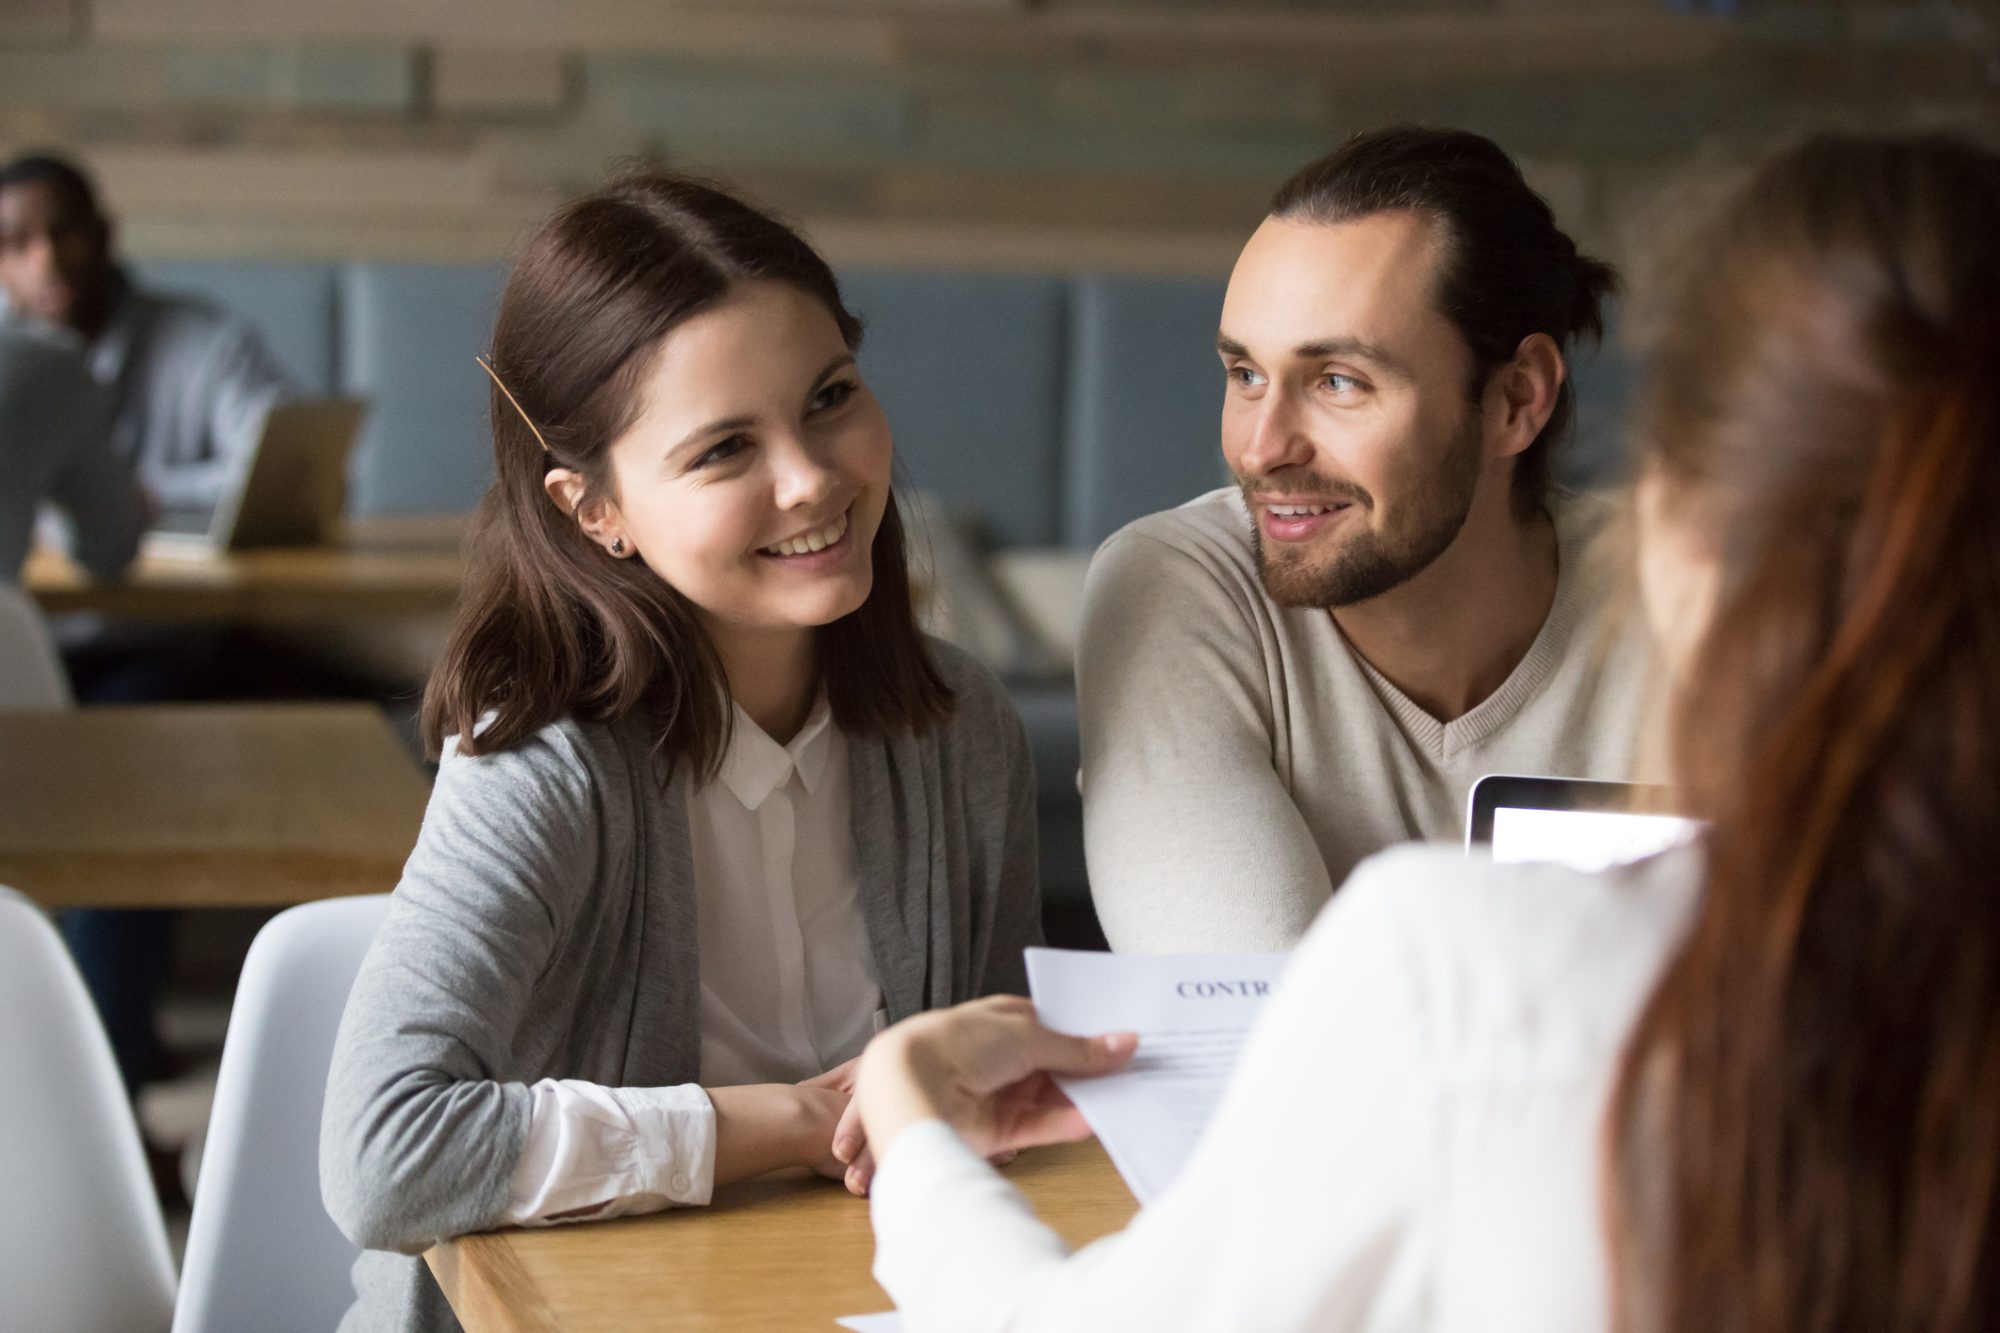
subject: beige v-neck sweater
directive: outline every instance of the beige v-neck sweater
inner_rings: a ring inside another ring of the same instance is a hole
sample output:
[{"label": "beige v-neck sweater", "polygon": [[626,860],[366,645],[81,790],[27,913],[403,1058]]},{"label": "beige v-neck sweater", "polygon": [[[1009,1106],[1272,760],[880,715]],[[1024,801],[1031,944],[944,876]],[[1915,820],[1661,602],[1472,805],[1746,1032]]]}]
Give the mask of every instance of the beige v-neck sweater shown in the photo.
[{"label": "beige v-neck sweater", "polygon": [[1093,897],[1108,938],[1122,952],[1215,952],[1289,949],[1358,861],[1397,842],[1462,839],[1466,795],[1479,776],[1496,772],[1633,780],[1640,733],[1654,695],[1649,643],[1636,614],[1618,612],[1602,557],[1588,552],[1611,511],[1601,498],[1558,492],[1550,500],[1560,548],[1558,582],[1548,619],[1523,660],[1492,696],[1450,723],[1430,716],[1354,652],[1326,610],[1280,608],[1265,592],[1256,571],[1249,517],[1233,487],[1128,525],[1100,548],[1088,575],[1078,661],[1087,862]]}]

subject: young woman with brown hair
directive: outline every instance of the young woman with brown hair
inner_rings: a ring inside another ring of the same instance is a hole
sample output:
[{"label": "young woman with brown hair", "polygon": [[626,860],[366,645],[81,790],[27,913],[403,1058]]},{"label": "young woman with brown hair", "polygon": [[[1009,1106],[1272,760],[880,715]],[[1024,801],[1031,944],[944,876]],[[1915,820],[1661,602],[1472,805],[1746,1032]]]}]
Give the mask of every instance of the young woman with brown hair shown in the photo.
[{"label": "young woman with brown hair", "polygon": [[1024,1000],[990,1000],[910,1020],[870,1044],[851,1109],[876,1153],[877,1271],[913,1330],[1054,1328],[1620,1330],[1624,1333],[1974,1333],[2000,1319],[2000,408],[2000,157],[1947,137],[1818,139],[1772,160],[1687,243],[1652,295],[1663,313],[1638,491],[1641,592],[1674,670],[1671,733],[1682,799],[1711,825],[1701,842],[1606,876],[1468,861],[1447,848],[1392,851],[1360,868],[1301,945],[1202,1146],[1175,1185],[1127,1231],[1071,1257],[976,1155],[1082,1132],[1049,1075],[1112,1069],[1131,1053],[1130,1035],[1086,1040],[1041,1030]]},{"label": "young woman with brown hair", "polygon": [[[1032,782],[1024,732],[994,679],[966,657],[921,635],[914,622],[885,418],[854,366],[860,331],[823,260],[794,232],[717,189],[667,174],[631,177],[562,210],[534,238],[505,288],[489,360],[497,479],[477,512],[464,606],[424,698],[422,731],[442,763],[423,831],[348,1003],[331,1072],[323,1127],[322,1184],[330,1212],[359,1245],[409,1254],[462,1232],[707,1202],[713,1184],[790,1164],[841,1173],[829,1150],[856,1054],[882,1022],[1023,984],[1022,947],[1038,939]],[[419,1260],[371,1252],[359,1260],[348,1329],[456,1327]]]}]

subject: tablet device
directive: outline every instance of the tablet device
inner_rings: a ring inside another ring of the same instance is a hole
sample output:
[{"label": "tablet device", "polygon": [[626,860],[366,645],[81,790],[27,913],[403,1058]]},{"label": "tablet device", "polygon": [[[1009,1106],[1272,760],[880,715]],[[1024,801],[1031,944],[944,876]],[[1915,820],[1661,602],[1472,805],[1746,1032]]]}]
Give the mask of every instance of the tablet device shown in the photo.
[{"label": "tablet device", "polygon": [[1701,823],[1675,813],[1668,787],[1556,777],[1495,774],[1479,778],[1468,797],[1467,850],[1489,850],[1494,860],[1555,862],[1586,870],[1598,870],[1650,856],[1686,840],[1699,830]]},{"label": "tablet device", "polygon": [[144,554],[157,557],[202,558],[251,547],[317,544],[328,539],[344,507],[346,466],[366,405],[357,399],[301,399],[272,405],[252,446],[231,465],[215,504],[164,510],[145,539]]}]

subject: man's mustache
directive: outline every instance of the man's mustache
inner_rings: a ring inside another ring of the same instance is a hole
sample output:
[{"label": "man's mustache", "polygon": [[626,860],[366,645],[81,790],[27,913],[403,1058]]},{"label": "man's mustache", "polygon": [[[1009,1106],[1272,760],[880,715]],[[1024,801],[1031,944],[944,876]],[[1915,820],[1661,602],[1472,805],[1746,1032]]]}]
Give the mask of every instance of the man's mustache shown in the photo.
[{"label": "man's mustache", "polygon": [[1247,500],[1253,496],[1280,496],[1309,503],[1352,504],[1368,509],[1373,509],[1372,493],[1351,482],[1314,475],[1248,476],[1237,474],[1236,480]]}]

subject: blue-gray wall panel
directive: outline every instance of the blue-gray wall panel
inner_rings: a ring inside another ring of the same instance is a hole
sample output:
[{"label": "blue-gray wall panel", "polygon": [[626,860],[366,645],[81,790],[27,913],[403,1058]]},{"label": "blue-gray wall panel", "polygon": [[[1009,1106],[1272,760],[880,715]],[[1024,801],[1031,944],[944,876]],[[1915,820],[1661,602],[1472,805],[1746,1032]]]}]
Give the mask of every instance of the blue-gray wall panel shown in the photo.
[{"label": "blue-gray wall panel", "polygon": [[372,404],[351,472],[350,509],[359,514],[454,512],[471,508],[492,478],[492,453],[487,414],[489,381],[473,359],[487,349],[506,270],[499,265],[356,263],[341,273],[343,390],[367,397]]},{"label": "blue-gray wall panel", "polygon": [[1079,279],[1073,290],[1064,540],[1068,545],[1092,547],[1131,520],[1184,502],[1228,480],[1220,449],[1219,424],[1224,382],[1214,345],[1225,286],[1224,282],[1099,276]]},{"label": "blue-gray wall panel", "polygon": [[1630,427],[1637,393],[1641,385],[1643,369],[1629,349],[1621,345],[1615,306],[1607,312],[1607,332],[1601,347],[1573,349],[1570,370],[1578,401],[1574,431],[1554,459],[1553,471],[1558,480],[1571,486],[1600,487],[1615,484],[1625,478],[1631,456]]},{"label": "blue-gray wall panel", "polygon": [[860,361],[864,376],[882,402],[895,436],[901,473],[912,485],[953,505],[976,508],[991,540],[1002,545],[1046,545],[1059,541],[1065,285],[1060,277],[863,271],[843,275],[844,297],[868,325]]}]

